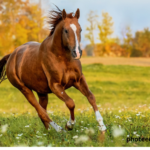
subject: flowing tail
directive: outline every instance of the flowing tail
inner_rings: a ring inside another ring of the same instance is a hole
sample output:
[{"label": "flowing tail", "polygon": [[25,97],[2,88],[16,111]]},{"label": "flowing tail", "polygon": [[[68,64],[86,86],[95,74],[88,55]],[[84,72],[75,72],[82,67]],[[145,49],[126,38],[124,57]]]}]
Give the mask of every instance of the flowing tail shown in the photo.
[{"label": "flowing tail", "polygon": [[0,83],[6,79],[8,79],[4,76],[6,75],[6,71],[5,66],[9,57],[11,54],[9,54],[5,56],[0,60]]}]

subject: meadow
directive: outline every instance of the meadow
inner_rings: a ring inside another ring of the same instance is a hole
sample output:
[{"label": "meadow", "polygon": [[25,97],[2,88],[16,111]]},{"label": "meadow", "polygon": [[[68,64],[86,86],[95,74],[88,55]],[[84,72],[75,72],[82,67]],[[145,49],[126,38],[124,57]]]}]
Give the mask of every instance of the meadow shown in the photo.
[{"label": "meadow", "polygon": [[[126,139],[131,137],[138,138],[150,138],[150,79],[150,67],[143,67],[123,65],[113,65],[91,64],[88,65],[83,65],[83,72],[84,74],[90,89],[96,97],[97,104],[106,125],[107,129],[105,136],[102,136],[100,130],[99,132],[94,112],[91,106],[83,95],[73,87],[67,90],[66,91],[71,98],[75,101],[76,106],[75,111],[76,123],[74,129],[70,131],[58,133],[53,129],[51,128],[47,131],[44,127],[35,110],[28,102],[22,94],[6,80],[0,84],[0,146],[33,146],[72,147],[77,146],[94,147],[127,146],[150,146],[150,141],[138,142],[133,141],[128,143]],[[69,119],[69,111],[63,102],[57,98],[54,94],[49,94],[48,113],[51,119],[63,127]]]}]

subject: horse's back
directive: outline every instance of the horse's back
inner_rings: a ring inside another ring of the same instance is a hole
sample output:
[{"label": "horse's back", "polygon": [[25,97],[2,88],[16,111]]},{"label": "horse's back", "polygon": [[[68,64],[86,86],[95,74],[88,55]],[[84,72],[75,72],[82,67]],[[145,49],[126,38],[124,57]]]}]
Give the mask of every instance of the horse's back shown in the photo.
[{"label": "horse's back", "polygon": [[[11,55],[7,63],[6,70],[7,76],[11,83],[15,86],[16,86],[16,77],[24,84],[29,88],[42,93],[50,92],[50,91],[47,84],[47,80],[40,63],[39,60],[39,56],[38,54],[40,46],[40,43],[36,42],[28,42],[18,47]],[[45,87],[47,88],[44,88]]]}]

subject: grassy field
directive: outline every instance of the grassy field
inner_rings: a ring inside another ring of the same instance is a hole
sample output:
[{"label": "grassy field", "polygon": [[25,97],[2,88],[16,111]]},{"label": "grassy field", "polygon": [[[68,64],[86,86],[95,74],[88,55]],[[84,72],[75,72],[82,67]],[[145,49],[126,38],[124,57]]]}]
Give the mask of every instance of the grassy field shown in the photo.
[{"label": "grassy field", "polygon": [[[49,132],[45,129],[41,121],[38,117],[34,109],[27,101],[21,93],[8,82],[7,80],[0,84],[0,146],[57,146],[61,147],[68,146],[118,146],[150,146],[150,142],[127,142],[127,137],[143,138],[150,138],[150,79],[150,68],[146,67],[111,65],[107,66],[99,64],[91,64],[89,65],[83,65],[83,71],[90,89],[95,95],[98,107],[104,119],[107,129],[105,136],[103,137],[98,129],[98,125],[96,121],[94,112],[87,100],[80,92],[73,88],[71,88],[66,91],[70,97],[72,97],[76,105],[75,112],[76,120],[76,124],[73,130],[65,133],[56,133],[54,129],[50,128]],[[64,103],[53,94],[49,95],[48,113],[51,119],[63,127],[64,127],[69,118],[69,112]]]}]

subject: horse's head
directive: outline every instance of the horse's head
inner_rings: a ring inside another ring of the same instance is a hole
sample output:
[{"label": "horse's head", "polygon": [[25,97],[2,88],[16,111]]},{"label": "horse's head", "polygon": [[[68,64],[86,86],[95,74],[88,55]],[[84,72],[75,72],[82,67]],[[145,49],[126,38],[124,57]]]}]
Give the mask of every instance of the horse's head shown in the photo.
[{"label": "horse's head", "polygon": [[[82,54],[82,50],[80,49],[81,33],[82,30],[79,23],[78,24],[78,20],[80,16],[80,11],[78,8],[77,10],[74,16],[75,17],[71,17],[67,15],[65,10],[63,8],[62,15],[63,23],[62,36],[62,40],[63,46],[67,48],[70,52],[71,50],[71,54],[74,59],[78,59],[80,58]],[[71,14],[70,14],[71,16],[73,15]]]}]

